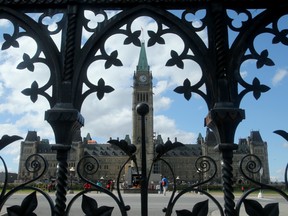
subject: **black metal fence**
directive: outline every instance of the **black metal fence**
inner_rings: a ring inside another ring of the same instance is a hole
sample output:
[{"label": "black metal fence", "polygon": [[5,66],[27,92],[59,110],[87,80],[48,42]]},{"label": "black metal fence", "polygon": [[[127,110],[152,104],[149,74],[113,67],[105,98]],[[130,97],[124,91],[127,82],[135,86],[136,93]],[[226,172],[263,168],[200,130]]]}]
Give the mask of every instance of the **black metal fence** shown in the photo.
[{"label": "black metal fence", "polygon": [[[249,172],[256,173],[261,171],[261,160],[255,155],[246,155],[240,163],[241,174],[249,181],[254,183],[256,187],[244,193],[236,204],[233,190],[233,178],[232,167],[233,151],[238,148],[234,141],[234,136],[238,125],[245,117],[245,111],[239,108],[241,100],[249,92],[257,99],[270,89],[256,78],[249,84],[240,76],[240,67],[243,62],[254,59],[259,67],[273,64],[266,51],[258,53],[253,42],[258,35],[268,32],[274,36],[274,43],[282,43],[285,47],[288,43],[286,30],[280,30],[277,25],[278,19],[288,14],[288,4],[286,0],[202,1],[195,0],[127,1],[115,0],[67,1],[31,0],[22,1],[12,0],[2,0],[0,4],[0,17],[9,20],[13,26],[12,34],[5,34],[2,49],[18,48],[18,39],[24,35],[33,38],[38,46],[34,55],[24,54],[23,61],[18,64],[18,68],[34,71],[34,64],[39,63],[45,64],[49,69],[51,77],[43,87],[36,82],[32,83],[30,88],[24,89],[22,93],[27,96],[35,103],[40,95],[48,100],[50,107],[45,113],[45,119],[52,127],[55,135],[56,143],[52,148],[57,151],[58,166],[56,192],[56,199],[52,200],[49,194],[38,188],[28,185],[43,176],[47,169],[47,161],[40,155],[31,155],[32,162],[27,167],[28,171],[41,173],[38,176],[7,192],[7,176],[0,196],[0,210],[11,195],[24,188],[29,188],[35,191],[27,196],[20,206],[12,206],[7,209],[8,215],[32,215],[37,201],[36,193],[40,193],[45,197],[53,215],[68,215],[75,200],[82,196],[83,200],[82,210],[84,215],[112,215],[113,207],[105,206],[97,207],[97,201],[85,195],[88,191],[79,192],[67,205],[66,196],[68,183],[67,156],[70,149],[73,135],[84,124],[84,119],[80,113],[83,101],[92,93],[96,93],[99,100],[115,89],[100,78],[97,84],[91,83],[87,74],[87,68],[95,61],[104,60],[106,68],[123,65],[116,51],[109,54],[105,48],[104,43],[111,35],[120,34],[126,36],[125,44],[140,46],[139,31],[132,31],[131,27],[132,21],[141,16],[148,16],[154,19],[158,25],[158,30],[149,32],[148,46],[165,43],[163,36],[168,33],[178,35],[184,42],[185,46],[182,53],[171,51],[171,58],[167,60],[166,66],[183,67],[183,61],[189,59],[195,61],[201,69],[203,77],[195,84],[191,84],[189,78],[183,80],[183,86],[176,87],[175,92],[183,95],[186,100],[190,99],[193,92],[199,95],[206,101],[209,112],[205,119],[205,125],[213,130],[218,143],[216,147],[220,152],[222,160],[222,174],[224,206],[214,197],[200,187],[213,179],[218,169],[211,157],[198,158],[202,165],[198,168],[199,172],[205,172],[205,178],[177,193],[176,177],[174,175],[174,188],[163,214],[170,215],[175,211],[177,215],[207,215],[209,211],[208,202],[195,203],[193,211],[174,209],[175,204],[183,194],[193,191],[199,191],[216,204],[221,215],[238,215],[241,207],[245,208],[248,216],[259,210],[259,203],[247,197],[256,190],[271,189],[288,201],[288,196],[283,191],[250,178]],[[123,201],[119,185],[120,174],[126,164],[123,165],[116,181],[117,195],[97,185],[80,173],[79,166],[88,172],[98,163],[97,158],[86,156],[77,164],[77,173],[82,180],[94,186],[98,190],[113,198],[122,215],[129,215],[130,206]],[[151,173],[146,173],[145,148],[145,139],[142,139],[141,211],[140,215],[144,216],[148,214],[148,180]],[[169,142],[164,145],[156,147],[156,155],[152,163],[162,160],[172,171],[171,165],[161,158],[164,153],[182,144]],[[88,26],[83,11],[91,11],[95,14],[100,14],[105,18],[94,28]],[[127,162],[135,159],[135,146],[113,140],[112,144],[116,145],[127,153]],[[248,19],[240,26],[234,26],[233,21],[227,14],[229,10],[244,14]],[[200,10],[206,12],[199,25],[195,26],[185,18],[188,13],[194,14]],[[42,20],[55,15],[62,15],[55,30],[49,30]],[[278,204],[270,204],[262,208],[269,215],[279,215]],[[1,140],[1,148],[21,138],[17,136],[3,136]],[[62,36],[61,49],[58,48],[50,37],[60,32]],[[148,111],[147,104],[139,104],[138,112],[143,120]],[[238,33],[236,39],[229,43],[228,29]],[[82,45],[83,28],[92,36]],[[207,31],[208,38],[206,43],[197,33],[203,30]],[[107,10],[120,10],[112,18],[108,17]],[[181,10],[182,16],[174,16],[170,10]],[[287,133],[279,130],[274,132],[288,139]],[[41,14],[36,18],[31,18],[31,13]],[[84,85],[89,88],[84,93],[82,89]],[[53,89],[51,96],[47,93],[49,88]],[[7,168],[3,159],[1,159],[8,174]],[[253,10],[260,12],[254,16]],[[145,120],[141,126],[145,129]],[[239,93],[238,86],[243,89]],[[205,92],[200,86],[205,86]],[[287,171],[285,177],[287,185]]]}]

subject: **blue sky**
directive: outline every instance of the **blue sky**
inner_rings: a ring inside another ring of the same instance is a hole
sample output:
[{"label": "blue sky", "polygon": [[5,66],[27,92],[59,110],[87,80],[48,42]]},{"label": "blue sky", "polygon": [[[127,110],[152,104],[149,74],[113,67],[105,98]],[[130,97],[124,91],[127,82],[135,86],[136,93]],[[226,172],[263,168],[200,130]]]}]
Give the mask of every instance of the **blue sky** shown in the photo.
[{"label": "blue sky", "polygon": [[[272,45],[272,36],[267,34],[256,39],[256,48],[260,51],[269,48],[270,57],[275,62],[275,66],[256,69],[256,61],[247,61],[241,67],[241,73],[247,83],[251,83],[255,76],[264,84],[269,86],[271,90],[263,94],[257,101],[250,92],[242,101],[240,107],[246,111],[246,118],[239,125],[235,137],[236,144],[239,138],[246,138],[252,130],[259,130],[264,141],[268,143],[270,174],[272,180],[282,181],[284,177],[284,169],[287,162],[288,143],[281,137],[272,132],[279,129],[287,130],[287,98],[286,93],[288,89],[288,70],[287,59],[288,49],[281,45]],[[199,133],[205,134],[204,119],[208,112],[206,104],[202,98],[194,94],[190,101],[186,101],[183,96],[175,93],[174,88],[182,84],[185,78],[189,77],[191,82],[197,82],[202,74],[196,63],[185,61],[184,70],[174,67],[165,67],[166,62],[170,57],[170,50],[181,52],[184,46],[180,36],[169,34],[164,36],[166,45],[157,45],[146,48],[148,60],[153,75],[154,93],[154,130],[157,134],[161,134],[164,139],[177,137],[178,141],[188,144],[195,142]],[[131,105],[132,87],[132,78],[137,65],[140,48],[132,45],[122,45],[125,38],[122,34],[108,38],[105,46],[112,51],[117,49],[124,67],[112,67],[105,72],[103,61],[93,63],[88,70],[88,76],[91,82],[97,83],[99,78],[104,78],[105,83],[114,87],[115,91],[107,95],[100,101],[93,94],[87,97],[83,105],[82,114],[85,118],[85,125],[82,130],[82,136],[86,136],[88,132],[100,143],[116,137],[123,138],[128,133],[131,137],[132,124]],[[0,52],[0,128],[2,134],[18,135],[24,138],[29,130],[36,130],[41,138],[50,139],[50,143],[54,142],[52,130],[48,123],[44,121],[44,112],[49,109],[49,104],[43,97],[39,97],[35,105],[31,102],[29,97],[24,96],[20,91],[29,87],[35,79],[42,87],[48,80],[50,72],[44,64],[35,64],[35,73],[27,70],[16,70],[17,65],[22,61],[23,52],[33,55],[36,50],[36,43],[30,37],[23,37],[18,40],[20,49],[11,48]],[[20,142],[15,142],[3,150],[0,154],[6,161],[10,172],[18,172]],[[154,21],[146,17],[141,17],[133,23],[132,30],[139,30],[143,27],[143,33],[140,37],[148,40],[147,30],[156,30],[157,26]],[[3,33],[12,33],[12,27],[9,21],[2,19],[0,23],[0,27]],[[92,13],[87,13],[87,17],[91,18],[90,26],[96,26],[95,21],[101,21],[101,17],[94,17]],[[56,44],[59,44],[60,35],[56,35],[54,39]],[[49,28],[55,28],[55,22],[51,19]],[[91,35],[85,31],[83,42]],[[205,31],[199,34],[205,42]],[[287,26],[287,17],[280,22]],[[0,47],[4,37],[0,36]],[[240,16],[241,21],[246,19]]]}]

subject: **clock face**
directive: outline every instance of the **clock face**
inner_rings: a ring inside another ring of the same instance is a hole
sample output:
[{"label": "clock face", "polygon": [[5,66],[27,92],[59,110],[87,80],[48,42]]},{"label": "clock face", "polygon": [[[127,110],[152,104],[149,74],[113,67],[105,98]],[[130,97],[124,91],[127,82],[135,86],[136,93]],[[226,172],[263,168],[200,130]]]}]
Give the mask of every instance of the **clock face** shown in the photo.
[{"label": "clock face", "polygon": [[145,75],[141,75],[139,78],[140,81],[142,82],[146,82],[147,80],[147,76]]}]

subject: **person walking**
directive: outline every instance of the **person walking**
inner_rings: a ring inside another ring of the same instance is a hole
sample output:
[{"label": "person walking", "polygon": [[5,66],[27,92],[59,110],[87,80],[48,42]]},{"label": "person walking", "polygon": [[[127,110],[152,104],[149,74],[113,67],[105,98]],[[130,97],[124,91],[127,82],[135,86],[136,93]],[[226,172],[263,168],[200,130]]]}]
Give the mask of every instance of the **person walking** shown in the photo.
[{"label": "person walking", "polygon": [[162,180],[161,180],[163,188],[163,192],[164,196],[166,196],[166,192],[168,188],[168,178],[167,180],[166,176],[163,176]]},{"label": "person walking", "polygon": [[159,182],[159,194],[163,194],[163,191],[162,178]]},{"label": "person walking", "polygon": [[89,190],[91,189],[91,184],[89,183],[85,183],[84,186],[84,190],[88,191]]},{"label": "person walking", "polygon": [[[96,185],[100,187],[102,187],[102,185],[101,181],[97,181]],[[97,192],[98,193],[99,193],[98,189]],[[101,193],[101,192],[100,191],[100,193]]]}]

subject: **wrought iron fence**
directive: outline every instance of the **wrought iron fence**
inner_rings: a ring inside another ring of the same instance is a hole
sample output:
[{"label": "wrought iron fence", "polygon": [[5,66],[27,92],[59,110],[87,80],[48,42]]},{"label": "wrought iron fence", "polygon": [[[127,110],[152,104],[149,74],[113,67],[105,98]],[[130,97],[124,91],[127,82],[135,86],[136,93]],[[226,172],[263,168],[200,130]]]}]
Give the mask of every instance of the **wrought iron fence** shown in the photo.
[{"label": "wrought iron fence", "polygon": [[[199,95],[206,101],[209,112],[205,119],[206,126],[212,129],[217,139],[217,149],[221,152],[224,207],[212,195],[199,187],[211,181],[217,172],[215,161],[209,157],[201,157],[197,162],[197,170],[205,174],[205,178],[176,194],[177,184],[174,176],[173,191],[167,206],[163,211],[165,215],[172,215],[173,211],[178,215],[207,215],[209,211],[209,200],[215,203],[221,215],[239,215],[240,209],[244,205],[248,216],[258,211],[263,212],[268,215],[279,215],[278,204],[269,204],[263,208],[257,201],[248,199],[249,195],[257,190],[269,189],[274,191],[288,201],[288,197],[285,192],[266,184],[253,180],[248,173],[261,173],[261,160],[255,155],[247,155],[241,160],[240,167],[242,175],[257,186],[243,194],[236,204],[233,189],[233,178],[232,167],[233,151],[238,148],[234,141],[234,136],[238,125],[245,117],[245,111],[239,108],[241,101],[246,94],[252,92],[256,99],[270,89],[256,78],[249,84],[240,76],[240,65],[247,60],[256,60],[258,69],[265,65],[274,65],[267,50],[257,53],[253,43],[256,36],[268,32],[274,36],[273,43],[288,44],[287,30],[280,30],[277,23],[281,17],[288,14],[288,3],[284,0],[211,1],[186,0],[180,1],[167,0],[157,1],[120,1],[93,0],[83,1],[62,1],[30,0],[24,1],[2,0],[0,4],[0,17],[9,20],[13,27],[11,34],[4,34],[3,50],[19,46],[18,40],[23,36],[31,37],[37,43],[37,50],[33,55],[24,53],[22,62],[18,63],[18,69],[27,69],[33,72],[36,63],[45,64],[49,69],[51,77],[42,87],[35,80],[30,88],[24,89],[22,93],[30,98],[35,103],[40,95],[46,98],[51,108],[45,112],[45,120],[49,122],[55,134],[56,144],[52,147],[57,153],[58,166],[56,193],[55,201],[44,190],[28,185],[42,177],[47,170],[47,161],[40,155],[31,155],[27,160],[27,171],[37,173],[32,179],[7,192],[7,174],[1,194],[0,210],[10,196],[19,190],[27,188],[35,191],[27,196],[20,205],[8,207],[7,211],[9,215],[32,215],[37,205],[37,192],[45,197],[53,215],[68,215],[76,199],[82,198],[82,210],[85,215],[112,215],[114,206],[104,206],[98,207],[97,202],[85,194],[90,191],[79,191],[67,205],[66,196],[68,183],[67,156],[70,149],[73,135],[84,123],[84,119],[80,113],[83,102],[91,93],[95,93],[100,101],[106,94],[112,92],[114,88],[106,84],[104,79],[99,79],[97,84],[91,82],[87,74],[88,67],[95,61],[104,60],[106,68],[122,65],[117,50],[109,54],[104,45],[106,40],[112,35],[121,34],[126,37],[124,44],[133,44],[140,47],[140,31],[132,31],[131,26],[133,21],[140,16],[150,16],[158,25],[157,31],[149,31],[148,46],[165,43],[163,36],[169,33],[178,35],[184,42],[185,46],[182,53],[171,50],[171,58],[167,60],[166,66],[175,66],[183,69],[183,60],[194,60],[202,70],[202,78],[194,85],[188,78],[183,81],[183,85],[176,88],[175,92],[184,95],[185,100],[190,100],[193,92]],[[94,183],[82,173],[80,167],[87,173],[96,172],[99,165],[97,158],[86,156],[78,162],[77,173],[82,180],[94,186],[96,191],[100,191],[113,198],[122,215],[129,215],[130,206],[123,201],[119,185],[120,175],[126,163],[132,160],[136,161],[135,154],[136,146],[112,139],[111,144],[116,145],[127,154],[127,160],[120,170],[116,183],[116,195]],[[145,139],[142,138],[141,191],[141,216],[148,215],[148,180],[152,169],[146,174]],[[198,191],[207,196],[207,200],[194,205],[192,212],[188,210],[174,209],[175,204],[181,196],[192,191]],[[161,157],[167,152],[182,144],[168,142],[156,148],[156,155],[152,163],[162,160],[175,175],[171,165]],[[84,14],[86,10],[103,16],[103,20],[94,28],[87,25],[88,21]],[[233,21],[227,14],[229,10],[244,14],[248,19],[240,26],[234,26]],[[138,112],[142,119],[142,136],[145,137],[145,116],[149,110],[147,104],[139,104]],[[203,10],[205,14],[196,27],[186,18],[186,14],[193,14]],[[44,18],[60,15],[55,30],[50,30],[45,23]],[[1,140],[1,149],[21,137],[4,135]],[[51,37],[61,32],[62,39],[59,50]],[[228,28],[238,34],[234,41],[229,43],[228,36]],[[207,43],[197,34],[204,30],[208,33]],[[82,44],[83,29],[92,35]],[[107,10],[120,10],[110,19]],[[182,16],[176,16],[168,10],[181,10]],[[287,139],[286,133],[280,130],[274,132]],[[255,17],[252,13],[255,9],[260,11]],[[9,173],[4,161],[1,157],[6,173]],[[52,88],[52,95],[47,94],[48,88]],[[84,84],[89,88],[82,92]],[[238,92],[238,84],[242,87],[242,91]],[[205,86],[206,91],[201,90],[201,86]],[[37,13],[36,17],[31,16],[31,13]],[[287,167],[285,177],[287,185]]]}]

